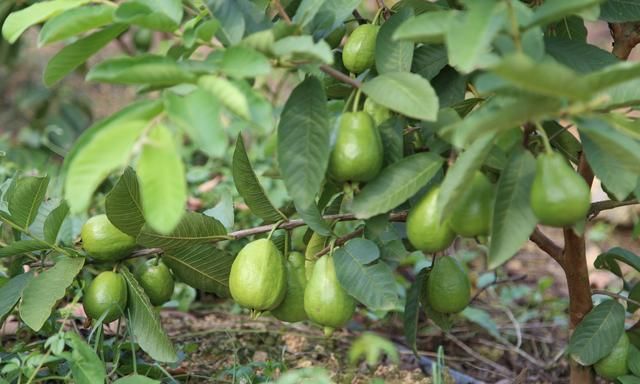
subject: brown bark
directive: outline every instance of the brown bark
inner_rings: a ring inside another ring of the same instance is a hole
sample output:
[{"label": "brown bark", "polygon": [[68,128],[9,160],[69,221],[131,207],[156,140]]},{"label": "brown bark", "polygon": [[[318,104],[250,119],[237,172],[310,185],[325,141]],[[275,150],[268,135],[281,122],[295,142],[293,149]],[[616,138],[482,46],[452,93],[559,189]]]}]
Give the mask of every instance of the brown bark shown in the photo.
[{"label": "brown bark", "polygon": [[[584,236],[577,235],[572,229],[568,228],[564,230],[564,237],[565,243],[562,266],[566,276],[569,294],[570,334],[574,330],[584,317],[592,308],[591,290],[585,251],[585,241]],[[591,367],[582,367],[571,359],[571,363],[570,384],[587,384],[595,382],[595,378]],[[589,166],[584,155],[582,154],[579,161],[578,171],[583,177],[590,187],[593,180],[593,173]]]},{"label": "brown bark", "polygon": [[612,53],[621,60],[626,60],[635,46],[640,43],[640,23],[634,22],[626,22],[624,23],[610,23],[609,26],[610,32],[613,38],[613,48]]}]

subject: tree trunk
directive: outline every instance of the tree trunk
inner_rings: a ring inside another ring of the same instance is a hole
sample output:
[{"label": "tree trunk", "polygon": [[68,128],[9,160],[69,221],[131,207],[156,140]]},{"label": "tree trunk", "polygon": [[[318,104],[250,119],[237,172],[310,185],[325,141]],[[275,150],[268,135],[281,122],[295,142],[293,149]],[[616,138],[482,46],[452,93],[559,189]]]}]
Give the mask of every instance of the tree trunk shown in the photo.
[{"label": "tree trunk", "polygon": [[[569,306],[570,322],[570,334],[593,307],[592,303],[591,292],[585,248],[585,238],[576,234],[572,229],[564,229],[564,235],[565,245],[562,265],[567,281],[570,302]],[[570,368],[570,384],[589,384],[595,382],[595,378],[591,367],[583,367],[571,359]],[[593,180],[593,174],[583,154],[581,154],[578,171],[583,177],[590,187]]]}]

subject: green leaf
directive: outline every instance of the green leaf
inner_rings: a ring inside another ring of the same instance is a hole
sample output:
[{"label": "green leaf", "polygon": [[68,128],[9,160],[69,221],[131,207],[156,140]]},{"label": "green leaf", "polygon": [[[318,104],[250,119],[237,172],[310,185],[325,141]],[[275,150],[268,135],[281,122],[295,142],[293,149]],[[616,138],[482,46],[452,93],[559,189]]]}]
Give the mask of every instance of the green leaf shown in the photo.
[{"label": "green leaf", "polygon": [[609,87],[601,91],[602,99],[608,101],[601,107],[611,109],[640,103],[640,78],[631,80]]},{"label": "green leaf", "polygon": [[581,17],[574,15],[560,19],[557,22],[551,23],[546,26],[545,37],[559,38],[557,40],[575,41],[583,43],[586,43],[587,37],[587,30],[584,21]]},{"label": "green leaf", "polygon": [[116,21],[125,23],[138,25],[145,28],[167,32],[171,32],[175,30],[179,27],[183,13],[182,5],[180,0],[133,0],[120,4],[115,13],[115,17]]},{"label": "green leaf", "polygon": [[194,75],[181,67],[173,60],[167,56],[143,55],[132,57],[120,57],[108,59],[94,66],[89,72],[86,77],[87,81],[134,85],[138,84],[154,86],[169,86],[184,83],[192,82],[196,79]]},{"label": "green leaf", "polygon": [[428,271],[427,269],[422,269],[416,276],[415,280],[407,291],[404,311],[403,326],[404,335],[408,345],[417,356],[417,347],[416,343],[418,326],[420,303],[420,296],[423,285],[425,284]]},{"label": "green leaf", "polygon": [[63,223],[69,212],[69,208],[67,204],[63,201],[54,209],[50,213],[45,220],[43,229],[44,233],[44,240],[49,243],[55,244],[61,227]]},{"label": "green leaf", "polygon": [[629,369],[634,375],[638,376],[639,383],[640,381],[640,350],[636,346],[632,344],[629,351],[628,360]]},{"label": "green leaf", "polygon": [[636,376],[628,375],[624,375],[626,376],[621,376],[617,378],[616,379],[616,383],[623,384],[640,384],[640,377]]},{"label": "green leaf", "polygon": [[492,72],[503,78],[519,88],[534,93],[552,97],[556,97],[560,96],[575,100],[584,100],[591,96],[583,82],[576,73],[567,67],[559,64],[554,60],[549,59],[537,62],[523,54],[514,54],[503,59],[496,65],[491,68]]},{"label": "green leaf", "polygon": [[137,239],[137,243],[147,247],[158,247],[164,249],[165,251],[184,247],[194,243],[213,242],[228,239],[224,226],[217,220],[211,217],[195,212],[185,212],[181,220],[175,228],[170,234],[161,234],[154,231],[147,225],[143,227]]},{"label": "green leaf", "polygon": [[498,133],[519,126],[528,121],[536,121],[556,113],[562,107],[562,103],[557,99],[549,97],[522,95],[516,98],[504,99],[494,97],[493,102],[486,102],[479,108],[470,113],[467,118],[444,127],[439,134],[443,137],[448,138],[456,147],[464,147],[469,143],[476,140],[484,134],[493,132]]},{"label": "green leaf", "polygon": [[320,9],[324,1],[322,0],[302,0],[297,8],[296,12],[291,21],[303,28],[312,21],[314,17]]},{"label": "green leaf", "polygon": [[605,252],[600,254],[594,261],[594,267],[598,269],[605,269],[610,271],[622,278],[623,276],[622,272],[618,263],[618,261],[626,264],[638,271],[640,271],[640,256],[630,251],[620,247],[614,247]]},{"label": "green leaf", "polygon": [[23,32],[31,26],[44,21],[66,10],[74,8],[89,2],[89,0],[54,0],[52,1],[44,1],[35,3],[21,10],[9,14],[2,25],[2,34],[4,38],[12,44],[18,39]]},{"label": "green leaf", "polygon": [[479,170],[492,147],[495,135],[491,134],[487,134],[479,138],[466,150],[459,155],[453,165],[449,167],[448,171],[441,185],[441,190],[438,196],[438,210],[443,212],[442,220],[446,219],[447,215],[451,213],[456,202],[460,201],[461,197],[467,189],[474,173]]},{"label": "green leaf", "polygon": [[149,132],[141,153],[137,166],[137,170],[140,186],[140,193],[145,221],[153,229],[164,234],[170,233],[178,224],[185,211],[187,196],[184,167],[173,135],[167,128],[161,125],[157,125]]},{"label": "green leaf", "polygon": [[513,153],[508,162],[507,166],[502,172],[498,181],[492,222],[488,260],[488,269],[495,269],[512,257],[528,239],[537,224],[537,219],[529,204],[531,188],[536,170],[536,164],[533,155],[528,151],[522,149]]},{"label": "green leaf", "polygon": [[0,258],[2,258],[19,255],[32,252],[51,249],[50,245],[46,243],[39,240],[19,240],[21,241],[16,241],[4,247],[0,248]]},{"label": "green leaf", "polygon": [[14,186],[11,194],[8,199],[8,208],[12,218],[15,223],[22,228],[28,228],[34,222],[40,206],[45,196],[49,182],[49,177],[35,177],[31,176],[18,179]]},{"label": "green leaf", "polygon": [[431,180],[442,166],[443,159],[432,153],[424,153],[416,154],[405,158],[383,169],[377,177],[366,185],[353,201],[352,210],[358,218],[365,219],[387,212],[401,204],[416,193]]},{"label": "green leaf", "polygon": [[449,23],[454,14],[451,10],[441,11],[427,12],[411,18],[400,25],[394,32],[392,36],[394,40],[399,41],[405,40],[420,43],[442,43]]},{"label": "green leaf", "polygon": [[468,306],[461,312],[461,315],[470,321],[480,326],[486,330],[489,334],[498,339],[502,339],[498,329],[497,325],[488,312],[482,309]]},{"label": "green leaf", "polygon": [[601,91],[616,85],[617,84],[622,84],[630,80],[637,79],[640,75],[640,63],[623,61],[606,67],[598,71],[593,72],[585,76],[582,80],[586,85],[590,91],[594,92]]},{"label": "green leaf", "polygon": [[501,8],[504,4],[491,0],[476,0],[467,2],[467,11],[456,14],[448,23],[446,34],[447,50],[450,64],[462,73],[468,73],[482,66],[490,50],[492,41],[499,31],[503,22]]},{"label": "green leaf", "polygon": [[92,140],[95,135],[113,125],[120,125],[127,121],[138,120],[149,120],[158,115],[163,109],[162,101],[157,100],[140,100],[132,104],[113,114],[107,118],[98,122],[87,129],[77,138],[74,144],[65,157],[64,160],[62,172],[67,173],[70,165],[77,154]]},{"label": "green leaf", "polygon": [[[640,302],[640,283],[635,283],[635,285],[629,290],[628,297],[629,299],[634,300]],[[633,314],[636,310],[640,309],[640,305],[638,305],[629,301],[627,305],[627,312],[631,314]],[[639,369],[640,367],[640,360],[639,362]]]},{"label": "green leaf", "polygon": [[128,298],[127,307],[130,320],[128,324],[136,341],[144,351],[148,353],[151,358],[163,362],[173,362],[177,361],[177,356],[173,344],[162,327],[158,313],[150,302],[144,291],[135,278],[127,268],[121,268],[120,272],[127,282],[128,288]]},{"label": "green leaf", "polygon": [[222,123],[220,119],[220,102],[210,93],[202,89],[197,89],[193,92],[184,96],[180,96],[172,92],[165,92],[164,99],[169,118],[184,130],[188,135],[195,146],[210,157],[217,158],[223,157],[226,152],[228,140]]},{"label": "green leaf", "polygon": [[640,3],[632,0],[607,0],[600,6],[600,19],[608,22],[615,23],[627,22],[640,20]]},{"label": "green leaf", "polygon": [[71,44],[66,46],[55,55],[47,64],[43,75],[44,82],[47,86],[51,86],[59,81],[85,62],[92,56],[103,48],[115,38],[127,29],[127,26],[116,24],[78,40]]},{"label": "green leaf", "polygon": [[545,41],[546,52],[560,63],[581,74],[592,72],[616,63],[620,61],[614,55],[609,52],[583,41],[563,39],[561,38],[547,38]]},{"label": "green leaf", "polygon": [[113,382],[113,384],[160,384],[161,382],[157,380],[152,379],[141,375],[136,374],[128,376],[122,377],[119,379]]},{"label": "green leaf", "polygon": [[325,64],[333,64],[333,54],[329,45],[323,39],[315,42],[311,36],[306,35],[304,36],[289,36],[278,40],[274,43],[272,48],[273,54],[283,60],[291,61],[308,60]]},{"label": "green leaf", "polygon": [[445,66],[439,74],[432,79],[431,83],[439,99],[439,108],[452,107],[465,101],[465,95],[467,87],[467,76],[459,73],[450,66]]},{"label": "green leaf", "polygon": [[434,121],[436,120],[439,105],[437,96],[430,83],[424,78],[419,75],[413,73],[399,72],[390,72],[378,76],[362,85],[362,91],[369,97],[379,104],[404,115],[421,120]]},{"label": "green leaf", "polygon": [[539,25],[543,25],[555,20],[558,20],[564,17],[580,13],[582,11],[587,10],[601,3],[604,0],[565,0],[561,1],[552,1],[544,2],[541,6],[534,8],[533,18],[523,27],[526,29]]},{"label": "green leaf", "polygon": [[24,289],[22,296],[22,303],[20,307],[20,317],[25,324],[35,331],[40,330],[45,322],[49,317],[55,304],[65,295],[66,291],[82,268],[85,261],[85,257],[77,257],[73,258],[62,256],[56,261],[54,266],[31,279],[28,284]]},{"label": "green leaf", "polygon": [[392,269],[382,261],[373,262],[379,258],[379,250],[375,243],[369,240],[356,238],[351,240],[335,251],[334,260],[337,277],[340,283],[347,293],[372,310],[395,310],[400,305]]},{"label": "green leaf", "polygon": [[375,64],[377,72],[380,74],[391,72],[410,72],[414,49],[412,41],[393,41],[392,35],[402,23],[413,15],[413,11],[409,8],[405,8],[389,18],[381,27],[377,36],[375,48]]},{"label": "green leaf", "polygon": [[624,331],[625,308],[615,300],[606,300],[591,310],[582,320],[578,325],[572,335],[570,341],[568,351],[572,358],[583,366],[591,365],[609,354]]},{"label": "green leaf", "polygon": [[[289,194],[297,205],[304,209],[315,202],[315,196],[320,189],[329,160],[330,148],[330,132],[329,115],[326,98],[321,82],[316,77],[309,77],[294,89],[286,103],[283,110],[277,132],[278,145],[277,150],[278,162],[285,185]],[[299,155],[304,152],[304,156]]]},{"label": "green leaf", "polygon": [[56,16],[45,23],[41,29],[38,38],[38,42],[39,46],[66,39],[93,29],[98,28],[111,23],[113,19],[113,15],[115,8],[111,6],[98,4],[99,5],[90,5],[72,9]]},{"label": "green leaf", "polygon": [[447,65],[448,61],[446,49],[444,45],[423,45],[415,49],[414,53],[411,71],[420,75],[428,80],[431,80]]},{"label": "green leaf", "polygon": [[12,278],[1,287],[0,288],[0,319],[3,319],[14,307],[22,295],[23,290],[32,278],[34,274],[30,273],[23,273]]},{"label": "green leaf", "polygon": [[106,125],[91,137],[77,153],[72,160],[69,166],[65,186],[65,198],[70,208],[71,213],[79,213],[85,211],[89,206],[93,192],[100,184],[113,170],[125,166],[129,159],[135,143],[140,135],[148,124],[146,121],[133,121],[120,122]]},{"label": "green leaf", "polygon": [[275,222],[286,218],[287,217],[272,204],[258,180],[253,170],[245,149],[243,139],[240,133],[237,139],[233,158],[232,171],[234,183],[238,191],[254,214],[262,219],[266,222]]},{"label": "green leaf", "polygon": [[107,195],[105,201],[105,208],[107,216],[110,222],[121,231],[131,236],[136,237],[139,233],[145,222],[143,214],[143,210],[140,199],[140,193],[138,180],[135,171],[128,166],[114,187]]},{"label": "green leaf", "polygon": [[197,289],[207,292],[211,292],[224,297],[228,297],[228,280],[231,267],[234,260],[234,256],[225,250],[221,250],[210,244],[196,244],[190,243],[187,245],[172,249],[163,255],[163,260],[180,280]]},{"label": "green leaf", "polygon": [[236,78],[252,78],[269,74],[271,70],[271,66],[269,60],[261,53],[247,46],[233,46],[224,51],[220,65],[220,70],[228,76]]},{"label": "green leaf", "polygon": [[404,127],[408,124],[404,118],[397,116],[393,116],[378,126],[383,144],[384,167],[402,160],[404,149]]},{"label": "green leaf", "polygon": [[232,82],[244,95],[248,102],[251,122],[256,127],[264,132],[272,132],[274,124],[273,108],[270,102],[257,90],[253,88],[245,80],[236,80]]},{"label": "green leaf", "polygon": [[295,207],[296,211],[307,225],[315,232],[323,236],[328,236],[333,232],[327,223],[323,218],[321,213],[318,207],[314,201],[312,203],[305,207],[298,204],[294,202]]},{"label": "green leaf", "polygon": [[636,188],[638,175],[640,175],[640,142],[631,139],[626,135],[616,130],[604,121],[591,118],[583,118],[576,121],[578,125],[586,156],[595,173],[602,181],[619,199],[623,200]]},{"label": "green leaf", "polygon": [[106,369],[104,364],[93,349],[75,332],[68,332],[64,335],[71,348],[71,357],[69,360],[71,367],[71,373],[75,383],[82,384],[97,384],[104,383],[106,379]]},{"label": "green leaf", "polygon": [[251,120],[251,115],[247,98],[239,88],[228,80],[220,77],[207,75],[200,78],[198,84],[201,88],[209,92],[217,98],[229,110],[245,120]]}]

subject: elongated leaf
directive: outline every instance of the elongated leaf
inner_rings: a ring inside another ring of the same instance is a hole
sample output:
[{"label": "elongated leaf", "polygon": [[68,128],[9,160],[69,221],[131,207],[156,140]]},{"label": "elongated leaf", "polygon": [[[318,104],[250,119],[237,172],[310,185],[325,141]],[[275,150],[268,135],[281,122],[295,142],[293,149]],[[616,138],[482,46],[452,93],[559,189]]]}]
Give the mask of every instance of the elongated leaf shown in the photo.
[{"label": "elongated leaf", "polygon": [[600,70],[586,75],[582,80],[591,92],[595,92],[603,90],[619,84],[623,84],[630,80],[636,79],[640,77],[640,64],[636,62],[628,62],[624,61],[611,65],[607,66]]},{"label": "elongated leaf", "polygon": [[292,20],[294,23],[304,27],[313,20],[314,16],[318,13],[324,1],[322,0],[302,0],[297,8],[296,12]]},{"label": "elongated leaf", "polygon": [[17,180],[8,199],[8,209],[14,222],[19,226],[23,228],[28,228],[35,220],[38,210],[44,199],[47,189],[49,181],[49,177],[24,177]]},{"label": "elongated leaf", "polygon": [[591,365],[609,354],[624,331],[625,308],[615,300],[607,300],[598,305],[589,312],[577,326],[571,337],[568,351],[574,360],[585,366]]},{"label": "elongated leaf", "polygon": [[45,322],[49,317],[54,306],[65,294],[66,290],[71,284],[84,265],[85,257],[78,257],[72,258],[62,256],[56,262],[54,266],[30,280],[28,284],[24,289],[22,296],[22,303],[20,307],[20,317],[25,324],[35,331],[40,330]]},{"label": "elongated leaf", "polygon": [[500,3],[492,0],[478,0],[467,3],[468,9],[452,17],[448,24],[446,32],[447,50],[450,64],[462,73],[468,73],[482,65],[483,58],[488,55],[493,40],[500,29],[502,22],[500,16],[505,13],[499,12]]},{"label": "elongated leaf", "polygon": [[495,135],[489,134],[483,136],[477,140],[465,151],[460,154],[453,165],[449,169],[441,185],[441,190],[438,196],[438,210],[443,213],[442,220],[445,220],[451,212],[454,205],[464,193],[469,185],[474,173],[479,169],[490,151]]},{"label": "elongated leaf", "polygon": [[274,55],[286,60],[304,60],[311,61],[323,64],[333,64],[333,55],[330,47],[323,39],[315,42],[311,36],[287,36],[275,42],[272,49]]},{"label": "elongated leaf", "polygon": [[0,319],[3,319],[14,307],[22,295],[22,292],[33,276],[33,273],[23,273],[12,278],[1,287],[0,288]]},{"label": "elongated leaf", "polygon": [[331,229],[327,223],[323,218],[321,213],[318,207],[315,202],[311,203],[309,206],[303,207],[294,202],[295,207],[297,212],[306,224],[315,232],[323,236],[328,236],[332,233]]},{"label": "elongated leaf", "polygon": [[152,379],[145,376],[134,374],[135,375],[126,376],[119,379],[113,382],[115,384],[160,384],[161,382],[157,380]]},{"label": "elongated leaf", "polygon": [[494,73],[507,80],[516,86],[530,92],[553,97],[564,96],[571,99],[579,100],[583,100],[591,96],[586,86],[574,71],[550,59],[541,62],[537,62],[523,54],[514,54],[503,59],[495,66],[491,68]]},{"label": "elongated leaf", "polygon": [[40,31],[38,38],[38,43],[40,46],[65,39],[111,23],[113,19],[114,7],[107,5],[98,4],[76,8],[65,12],[47,21]]},{"label": "elongated leaf", "polygon": [[138,235],[145,222],[143,214],[143,210],[140,198],[139,183],[135,171],[128,166],[116,184],[106,197],[105,202],[106,213],[109,221],[121,231],[134,237]]},{"label": "elongated leaf", "polygon": [[381,75],[363,84],[362,91],[377,103],[402,114],[411,117],[422,120],[432,121],[436,121],[439,104],[436,94],[430,83],[424,78],[417,74],[402,72],[390,72]]},{"label": "elongated leaf", "polygon": [[141,26],[145,28],[169,32],[173,31],[179,27],[183,14],[182,4],[180,0],[133,0],[121,4],[114,15],[117,21]]},{"label": "elongated leaf", "polygon": [[220,63],[220,70],[227,75],[236,78],[251,78],[266,75],[271,71],[271,66],[269,60],[261,53],[249,47],[243,46],[234,46],[226,49]]},{"label": "elongated leaf", "polygon": [[492,269],[498,267],[514,255],[528,239],[538,222],[529,204],[531,188],[536,169],[535,159],[531,153],[525,150],[519,150],[510,157],[508,164],[501,174],[498,182],[491,229],[491,239],[488,260],[488,268]]},{"label": "elongated leaf", "polygon": [[220,296],[225,297],[229,296],[228,280],[230,271],[234,256],[228,252],[217,248],[210,244],[192,244],[170,250],[163,256],[163,260],[180,280],[193,287],[202,291],[215,293]]},{"label": "elongated leaf", "polygon": [[427,269],[422,269],[416,276],[415,280],[411,285],[406,295],[406,300],[404,312],[403,327],[405,339],[408,344],[416,355],[418,355],[416,341],[417,336],[420,304],[420,296],[423,285],[425,284],[428,271]]},{"label": "elongated leaf", "polygon": [[175,228],[170,234],[161,234],[152,230],[149,226],[145,225],[138,236],[137,241],[140,244],[149,247],[159,247],[165,250],[175,249],[199,242],[213,242],[227,239],[225,227],[219,221],[211,217],[195,212],[185,212],[181,220]]},{"label": "elongated leaf", "polygon": [[86,81],[102,82],[120,84],[141,84],[155,86],[169,86],[187,82],[191,82],[195,80],[195,76],[191,73],[182,68],[173,60],[166,56],[143,55],[134,57],[121,57],[108,59],[94,66],[89,72],[86,77]]},{"label": "elongated leaf", "polygon": [[84,131],[74,144],[65,157],[63,165],[63,172],[66,173],[72,161],[82,148],[92,141],[94,136],[111,125],[119,125],[127,121],[140,120],[144,121],[149,120],[160,113],[163,109],[162,103],[158,100],[141,100],[134,103],[113,114],[109,117],[96,123]]},{"label": "elongated leaf", "polygon": [[388,19],[381,27],[377,36],[375,50],[375,61],[376,69],[379,74],[390,72],[410,72],[412,60],[414,50],[413,43],[409,41],[395,41],[391,38],[394,33],[402,23],[413,15],[412,8],[405,8],[400,11]]},{"label": "elongated leaf", "polygon": [[21,241],[16,241],[4,247],[0,248],[0,258],[19,255],[32,252],[50,249],[50,245],[46,243],[39,240],[19,240]]},{"label": "elongated leaf", "polygon": [[130,317],[130,321],[128,325],[131,329],[136,341],[144,351],[148,353],[151,358],[163,362],[175,362],[177,357],[174,346],[161,325],[159,316],[146,294],[133,275],[129,272],[127,268],[123,268],[119,270],[127,282],[128,290],[128,299],[127,306]]},{"label": "elongated leaf", "polygon": [[124,25],[116,24],[78,40],[62,49],[48,62],[44,72],[44,83],[48,86],[55,84],[85,62],[88,59],[103,48],[110,42],[128,28]]},{"label": "elongated leaf", "polygon": [[31,26],[46,20],[55,15],[66,10],[74,8],[89,2],[89,0],[53,0],[51,1],[44,1],[35,3],[19,11],[11,13],[4,21],[2,28],[2,35],[10,43],[14,43],[20,36],[23,32]]},{"label": "elongated leaf", "polygon": [[78,152],[74,157],[69,167],[65,185],[65,198],[72,213],[79,213],[87,209],[94,191],[107,176],[114,170],[125,165],[129,158],[134,145],[139,136],[148,124],[144,121],[128,121],[118,124],[109,124],[96,133]]},{"label": "elongated leaf", "polygon": [[583,41],[560,38],[547,38],[545,41],[545,48],[548,54],[561,63],[579,73],[587,73],[601,69],[609,65],[615,64],[619,61],[614,55],[609,52]]},{"label": "elongated leaf", "polygon": [[220,101],[210,93],[202,89],[198,89],[187,95],[182,97],[170,92],[165,93],[164,98],[167,111],[170,119],[183,129],[191,139],[192,143],[209,156],[215,158],[220,158],[224,156],[228,146],[228,139],[220,118]]},{"label": "elongated leaf", "polygon": [[106,369],[104,364],[93,349],[75,332],[69,332],[64,335],[71,348],[71,357],[70,361],[72,377],[77,384],[97,384],[104,383],[106,376]]},{"label": "elongated leaf", "polygon": [[234,182],[238,191],[245,201],[253,213],[262,219],[266,222],[275,222],[279,220],[286,219],[286,216],[273,205],[265,193],[256,176],[252,168],[244,146],[242,135],[240,133],[237,139],[234,153],[232,170]]},{"label": "elongated leaf", "polygon": [[623,277],[618,261],[626,264],[640,272],[640,256],[630,251],[620,247],[614,247],[599,255],[594,262],[594,267],[598,269],[606,269],[621,277]]},{"label": "elongated leaf", "polygon": [[[294,89],[283,109],[277,133],[278,147],[278,163],[288,192],[296,204],[303,208],[307,207],[312,204],[324,178],[329,159],[330,149],[330,128],[326,97],[321,83],[316,77],[309,77]],[[306,155],[300,157],[301,152]]]},{"label": "elongated leaf", "polygon": [[618,23],[621,22],[636,21],[640,20],[640,3],[635,1],[623,0],[607,0],[602,3],[600,10],[600,19],[609,22],[614,22]]},{"label": "elongated leaf", "polygon": [[379,257],[379,250],[374,242],[364,239],[353,239],[343,246],[337,249],[334,254],[334,260],[337,277],[344,289],[357,300],[372,310],[390,310],[397,309],[400,304],[398,299],[393,271],[382,261],[375,262]]},{"label": "elongated leaf", "polygon": [[448,25],[453,14],[450,10],[442,11],[426,12],[409,19],[400,25],[394,32],[392,36],[394,40],[406,40],[418,43],[443,43]]},{"label": "elongated leaf", "polygon": [[461,315],[470,321],[480,326],[486,330],[489,334],[497,339],[502,339],[497,325],[488,312],[482,309],[474,307],[468,306],[461,313]]},{"label": "elongated leaf", "polygon": [[447,138],[457,147],[464,147],[486,133],[494,132],[498,133],[518,126],[528,121],[534,121],[553,114],[561,108],[562,103],[557,99],[549,97],[523,95],[517,98],[506,100],[498,99],[493,102],[486,103],[480,108],[469,114],[467,118],[444,127],[439,133],[442,137]]},{"label": "elongated leaf", "polygon": [[167,128],[161,125],[156,125],[148,135],[137,165],[144,218],[150,227],[163,234],[168,234],[178,225],[186,207],[187,193],[184,166],[174,140],[173,135]]},{"label": "elongated leaf", "polygon": [[585,153],[595,173],[612,192],[620,199],[625,199],[635,188],[640,171],[640,143],[615,129],[604,121],[593,119],[577,119]]},{"label": "elongated leaf", "polygon": [[444,160],[433,153],[419,153],[403,159],[385,168],[374,180],[367,184],[359,194],[354,198],[352,210],[358,218],[367,218],[387,212],[401,204],[416,193],[429,182],[442,166]]},{"label": "elongated leaf", "polygon": [[413,59],[411,71],[420,75],[428,80],[431,80],[447,65],[448,61],[446,49],[443,45],[424,45],[415,49]]},{"label": "elongated leaf", "polygon": [[537,7],[534,11],[533,17],[525,27],[528,28],[539,25],[543,25],[551,21],[558,20],[566,16],[578,13],[582,11],[590,8],[602,2],[604,0],[564,0],[562,1],[552,1],[543,3],[541,6]]},{"label": "elongated leaf", "polygon": [[639,383],[640,381],[640,351],[633,343],[630,347],[628,358],[628,363],[630,372],[637,376]]},{"label": "elongated leaf", "polygon": [[640,384],[640,377],[633,375],[625,375],[617,378],[616,377],[616,382],[620,384]]},{"label": "elongated leaf", "polygon": [[44,238],[46,242],[56,244],[57,237],[63,222],[67,216],[69,212],[69,208],[67,204],[63,201],[53,210],[49,214],[45,220],[43,230],[44,234]]},{"label": "elongated leaf", "polygon": [[251,116],[247,98],[238,87],[228,80],[220,77],[212,76],[203,76],[198,80],[198,85],[203,89],[209,92],[217,98],[228,109],[243,119],[250,120]]}]

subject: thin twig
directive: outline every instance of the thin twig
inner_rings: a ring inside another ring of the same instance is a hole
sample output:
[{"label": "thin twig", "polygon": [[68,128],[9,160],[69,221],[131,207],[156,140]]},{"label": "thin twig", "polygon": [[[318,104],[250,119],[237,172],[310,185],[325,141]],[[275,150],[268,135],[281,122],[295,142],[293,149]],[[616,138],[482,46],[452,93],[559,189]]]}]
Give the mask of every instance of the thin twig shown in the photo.
[{"label": "thin twig", "polygon": [[529,238],[534,243],[553,258],[561,265],[563,264],[563,249],[552,240],[545,235],[537,227]]},{"label": "thin twig", "polygon": [[472,302],[477,299],[480,295],[490,287],[502,284],[515,282],[520,281],[526,279],[527,275],[519,275],[511,278],[504,279],[500,280],[495,280],[491,283],[484,286],[479,290],[476,293],[472,298],[471,301]]},{"label": "thin twig", "polygon": [[345,74],[328,65],[324,64],[320,66],[320,70],[332,77],[342,82],[350,85],[355,88],[359,89],[362,85],[362,83],[356,79],[352,78]]},{"label": "thin twig", "polygon": [[626,302],[632,303],[640,307],[640,302],[638,301],[622,295],[604,290],[600,289],[592,289],[592,294],[596,294],[603,295],[618,299],[628,301]]},{"label": "thin twig", "polygon": [[512,377],[512,372],[506,368],[479,354],[451,333],[446,333],[445,336],[455,344],[462,349],[468,354],[478,360],[491,367],[498,372],[508,377]]},{"label": "thin twig", "polygon": [[[347,241],[360,236],[364,233],[364,227],[362,227],[346,235],[339,238],[334,242],[334,246],[339,246],[347,242]],[[328,245],[315,255],[318,258],[330,252],[332,245]]]},{"label": "thin twig", "polygon": [[280,2],[279,0],[273,0],[273,3],[277,11],[280,16],[287,24],[291,24],[291,19]]},{"label": "thin twig", "polygon": [[588,215],[588,219],[591,220],[595,218],[601,211],[612,209],[619,207],[638,204],[639,203],[638,199],[632,199],[630,200],[621,201],[609,200],[601,201],[592,203]]}]

